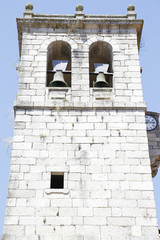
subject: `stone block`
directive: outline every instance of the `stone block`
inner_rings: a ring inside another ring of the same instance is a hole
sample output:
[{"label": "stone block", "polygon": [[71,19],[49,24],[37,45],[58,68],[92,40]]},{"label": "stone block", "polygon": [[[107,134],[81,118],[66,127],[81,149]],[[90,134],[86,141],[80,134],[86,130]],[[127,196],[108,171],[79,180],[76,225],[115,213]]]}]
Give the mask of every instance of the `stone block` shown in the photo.
[{"label": "stone block", "polygon": [[60,218],[61,216],[64,217],[71,217],[69,216],[73,217],[76,217],[77,216],[77,212],[78,212],[77,208],[60,208],[59,213]]},{"label": "stone block", "polygon": [[87,225],[97,226],[98,225],[103,226],[101,225],[106,225],[106,218],[104,217],[84,217],[84,224]]},{"label": "stone block", "polygon": [[11,216],[13,217],[10,216],[6,216],[4,222],[5,225],[18,225],[18,217],[16,216]]},{"label": "stone block", "polygon": [[34,214],[34,208],[29,208],[31,207],[24,208],[24,206],[22,207],[11,207],[7,208],[7,209],[6,213],[8,217],[9,215],[12,216],[33,216]]},{"label": "stone block", "polygon": [[35,190],[9,190],[8,193],[8,197],[11,198],[34,198],[35,196]]},{"label": "stone block", "polygon": [[135,218],[131,217],[124,217],[120,216],[122,217],[108,217],[108,221],[107,221],[110,226],[111,224],[115,226],[124,226],[122,227],[127,226],[125,227],[130,226],[134,226],[136,221]]}]

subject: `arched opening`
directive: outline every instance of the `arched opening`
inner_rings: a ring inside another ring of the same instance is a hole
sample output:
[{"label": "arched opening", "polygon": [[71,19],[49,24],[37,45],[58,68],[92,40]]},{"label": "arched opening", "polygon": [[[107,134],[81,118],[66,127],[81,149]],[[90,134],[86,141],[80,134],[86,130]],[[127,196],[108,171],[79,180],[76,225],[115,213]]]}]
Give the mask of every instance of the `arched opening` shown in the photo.
[{"label": "arched opening", "polygon": [[62,70],[63,74],[64,80],[67,84],[69,88],[71,85],[71,49],[70,45],[66,42],[62,41],[54,41],[56,42],[52,42],[48,47],[47,58],[47,81],[46,85],[49,86],[54,77],[56,71],[54,69],[53,65],[53,61],[57,60],[62,61],[67,60],[67,64],[66,68]]},{"label": "arched opening", "polygon": [[108,66],[107,68],[106,66],[106,71],[102,73],[105,75],[105,80],[107,81],[108,85],[108,87],[112,88],[113,86],[113,69],[112,62],[113,60],[112,47],[109,43],[102,41],[98,41],[93,43],[92,43],[89,50],[89,63],[90,81],[90,87],[93,87],[96,80],[98,74],[96,70],[96,63],[100,65]]}]

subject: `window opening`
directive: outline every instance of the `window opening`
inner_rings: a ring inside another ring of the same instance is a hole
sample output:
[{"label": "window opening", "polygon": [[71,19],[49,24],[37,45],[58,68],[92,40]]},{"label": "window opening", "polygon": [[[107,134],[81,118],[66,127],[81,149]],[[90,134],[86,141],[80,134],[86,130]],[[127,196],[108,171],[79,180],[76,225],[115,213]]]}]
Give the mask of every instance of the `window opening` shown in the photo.
[{"label": "window opening", "polygon": [[50,188],[53,189],[63,189],[64,187],[64,173],[51,173],[51,181]]}]

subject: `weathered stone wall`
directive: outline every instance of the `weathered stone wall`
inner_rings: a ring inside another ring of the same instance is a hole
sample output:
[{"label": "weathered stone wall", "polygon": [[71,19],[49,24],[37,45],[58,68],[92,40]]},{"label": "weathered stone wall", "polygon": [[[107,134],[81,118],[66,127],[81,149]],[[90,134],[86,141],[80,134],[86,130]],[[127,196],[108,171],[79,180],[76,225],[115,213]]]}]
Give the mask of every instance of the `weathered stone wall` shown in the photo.
[{"label": "weathered stone wall", "polygon": [[[121,110],[117,111],[113,110],[107,111],[85,111],[85,109],[76,111],[72,110],[65,111],[61,110],[17,110],[16,117],[10,179],[4,233],[12,235],[11,239],[18,239],[28,236],[32,239],[37,239],[37,235],[42,239],[83,239],[87,239],[91,237],[94,239],[117,239],[140,239],[154,239],[153,236],[157,234],[155,209],[147,142],[145,126],[144,112],[140,111],[125,111]],[[55,193],[55,190],[50,189],[50,182],[51,172],[65,172],[67,182],[66,187],[61,193]]]},{"label": "weathered stone wall", "polygon": [[[135,29],[111,30],[109,34],[105,28],[100,35],[92,28],[90,33],[68,34],[60,29],[56,30],[50,29],[24,29],[23,36],[20,69],[19,89],[15,106],[15,129],[13,143],[10,179],[3,238],[9,240],[35,240],[68,239],[86,240],[90,239],[101,240],[145,240],[156,240],[158,235],[151,173],[145,119],[145,105],[143,101],[136,33]],[[68,89],[54,89],[46,87],[46,72],[47,48],[50,43],[59,40],[67,41],[71,46],[72,60],[72,86]],[[89,46],[94,42],[99,40],[109,42],[113,48],[113,89],[95,91],[89,87]],[[65,188],[59,191],[50,188],[51,172],[64,172]]]}]

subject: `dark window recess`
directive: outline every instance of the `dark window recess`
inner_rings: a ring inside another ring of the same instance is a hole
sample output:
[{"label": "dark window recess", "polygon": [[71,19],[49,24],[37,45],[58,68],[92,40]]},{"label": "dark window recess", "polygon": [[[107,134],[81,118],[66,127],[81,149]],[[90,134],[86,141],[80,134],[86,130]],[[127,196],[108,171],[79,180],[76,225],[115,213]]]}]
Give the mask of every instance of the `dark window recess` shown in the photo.
[{"label": "dark window recess", "polygon": [[51,174],[51,189],[63,189],[64,187],[64,175],[62,174]]}]

